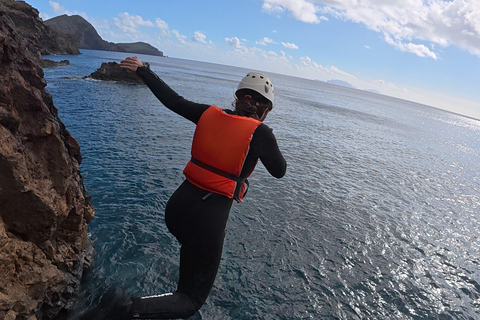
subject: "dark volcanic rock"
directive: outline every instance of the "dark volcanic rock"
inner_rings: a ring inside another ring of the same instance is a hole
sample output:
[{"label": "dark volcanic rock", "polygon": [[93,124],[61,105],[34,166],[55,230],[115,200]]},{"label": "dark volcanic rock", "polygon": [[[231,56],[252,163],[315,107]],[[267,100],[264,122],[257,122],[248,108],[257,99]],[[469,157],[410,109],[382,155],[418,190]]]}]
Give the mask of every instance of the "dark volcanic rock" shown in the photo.
[{"label": "dark volcanic rock", "polygon": [[98,70],[94,72],[90,75],[84,78],[92,78],[97,80],[112,81],[116,81],[128,83],[140,84],[144,84],[143,80],[135,73],[127,70],[120,67],[118,63],[114,62],[104,62]]},{"label": "dark volcanic rock", "polygon": [[23,1],[4,0],[0,0],[3,8],[3,12],[8,15],[14,24],[16,32],[20,34],[25,40],[29,51],[34,54],[35,58],[40,61],[41,59],[40,55],[67,54],[80,54],[79,48],[73,36],[60,33],[45,25],[39,15],[38,11]]},{"label": "dark volcanic rock", "polygon": [[78,15],[69,16],[65,15],[61,15],[45,21],[44,23],[48,26],[60,32],[73,36],[77,41],[79,48],[85,49],[108,50],[112,50],[114,44],[104,41],[98,34],[94,27],[82,17]]},{"label": "dark volcanic rock", "polygon": [[129,43],[114,43],[103,40],[92,25],[82,17],[77,15],[67,16],[69,15],[61,15],[45,21],[46,25],[51,27],[59,32],[72,36],[76,39],[80,48],[84,49],[88,49],[112,51],[145,54],[159,56],[163,56],[163,52],[154,47],[149,44],[143,42]]},{"label": "dark volcanic rock", "polygon": [[[33,38],[26,38],[18,29],[16,22],[10,17],[12,1],[0,0],[0,319],[53,319],[72,307],[83,271],[91,262],[93,250],[87,234],[87,227],[94,215],[94,210],[87,195],[79,169],[81,158],[79,146],[59,118],[51,96],[45,89],[46,83],[42,70],[36,61],[37,55],[29,49],[39,45],[34,43],[28,44]],[[21,4],[23,9],[30,13],[30,8]]]},{"label": "dark volcanic rock", "polygon": [[46,68],[60,66],[69,66],[70,64],[69,60],[54,61],[49,59],[43,59],[40,63],[40,64],[42,68]]}]

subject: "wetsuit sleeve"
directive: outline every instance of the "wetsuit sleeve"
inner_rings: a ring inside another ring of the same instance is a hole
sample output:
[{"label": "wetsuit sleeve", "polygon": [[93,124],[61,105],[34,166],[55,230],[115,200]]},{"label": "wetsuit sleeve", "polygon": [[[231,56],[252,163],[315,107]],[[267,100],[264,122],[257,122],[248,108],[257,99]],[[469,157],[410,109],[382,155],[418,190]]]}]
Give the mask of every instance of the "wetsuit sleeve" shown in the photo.
[{"label": "wetsuit sleeve", "polygon": [[271,175],[277,178],[280,178],[284,176],[286,172],[287,164],[278,146],[277,141],[275,137],[271,128],[264,124],[261,124],[256,130],[252,139],[252,148],[267,170]]},{"label": "wetsuit sleeve", "polygon": [[139,67],[136,72],[142,79],[152,92],[160,101],[164,105],[169,109],[183,117],[195,123],[196,125],[204,111],[210,107],[209,105],[196,103],[185,99],[179,95],[152,71],[146,67]]}]

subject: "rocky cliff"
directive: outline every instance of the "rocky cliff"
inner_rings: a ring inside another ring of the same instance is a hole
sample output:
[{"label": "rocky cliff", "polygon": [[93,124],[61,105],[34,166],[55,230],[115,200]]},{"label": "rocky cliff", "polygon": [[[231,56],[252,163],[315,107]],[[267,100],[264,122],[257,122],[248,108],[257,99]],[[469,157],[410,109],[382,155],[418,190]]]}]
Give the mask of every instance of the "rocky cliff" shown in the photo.
[{"label": "rocky cliff", "polygon": [[69,15],[61,15],[45,21],[45,25],[46,25],[58,31],[74,37],[77,41],[79,47],[83,49],[88,49],[112,51],[144,54],[160,56],[164,53],[147,43],[142,42],[130,43],[114,43],[103,40],[92,25],[82,17],[77,15],[67,16]]},{"label": "rocky cliff", "polygon": [[[59,118],[51,96],[45,89],[46,83],[35,52],[31,49],[38,46],[19,32],[18,22],[11,18],[12,2],[1,0],[0,5],[0,319],[59,319],[71,308],[84,268],[90,264],[93,249],[87,234],[87,225],[94,215],[94,210],[87,195],[78,166],[82,160],[79,146]],[[25,6],[27,13],[32,9]]]},{"label": "rocky cliff", "polygon": [[0,0],[2,5],[4,14],[8,16],[14,24],[16,32],[22,36],[26,41],[27,49],[33,54],[35,59],[42,65],[43,61],[41,55],[66,54],[80,54],[79,48],[73,36],[60,33],[50,27],[45,25],[39,15],[38,11],[23,1],[4,0]]}]

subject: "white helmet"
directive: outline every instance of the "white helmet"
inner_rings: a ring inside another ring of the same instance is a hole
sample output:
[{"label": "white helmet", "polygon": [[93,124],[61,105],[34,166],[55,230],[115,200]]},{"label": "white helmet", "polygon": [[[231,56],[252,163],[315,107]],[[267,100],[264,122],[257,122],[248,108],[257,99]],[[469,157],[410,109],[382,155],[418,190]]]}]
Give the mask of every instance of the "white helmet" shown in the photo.
[{"label": "white helmet", "polygon": [[244,89],[249,89],[259,93],[267,99],[273,104],[274,96],[274,89],[273,84],[269,78],[265,75],[260,73],[254,72],[249,72],[241,81],[238,86],[235,95],[236,95],[239,90]]}]

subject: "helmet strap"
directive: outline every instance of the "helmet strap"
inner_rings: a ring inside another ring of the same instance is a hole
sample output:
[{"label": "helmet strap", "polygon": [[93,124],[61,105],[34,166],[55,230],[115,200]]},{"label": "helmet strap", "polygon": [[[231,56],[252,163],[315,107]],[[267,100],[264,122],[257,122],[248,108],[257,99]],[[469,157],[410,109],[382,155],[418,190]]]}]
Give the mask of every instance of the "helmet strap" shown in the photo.
[{"label": "helmet strap", "polygon": [[271,111],[267,108],[266,108],[263,113],[262,115],[258,120],[262,122],[264,121],[267,116],[269,111]]}]

